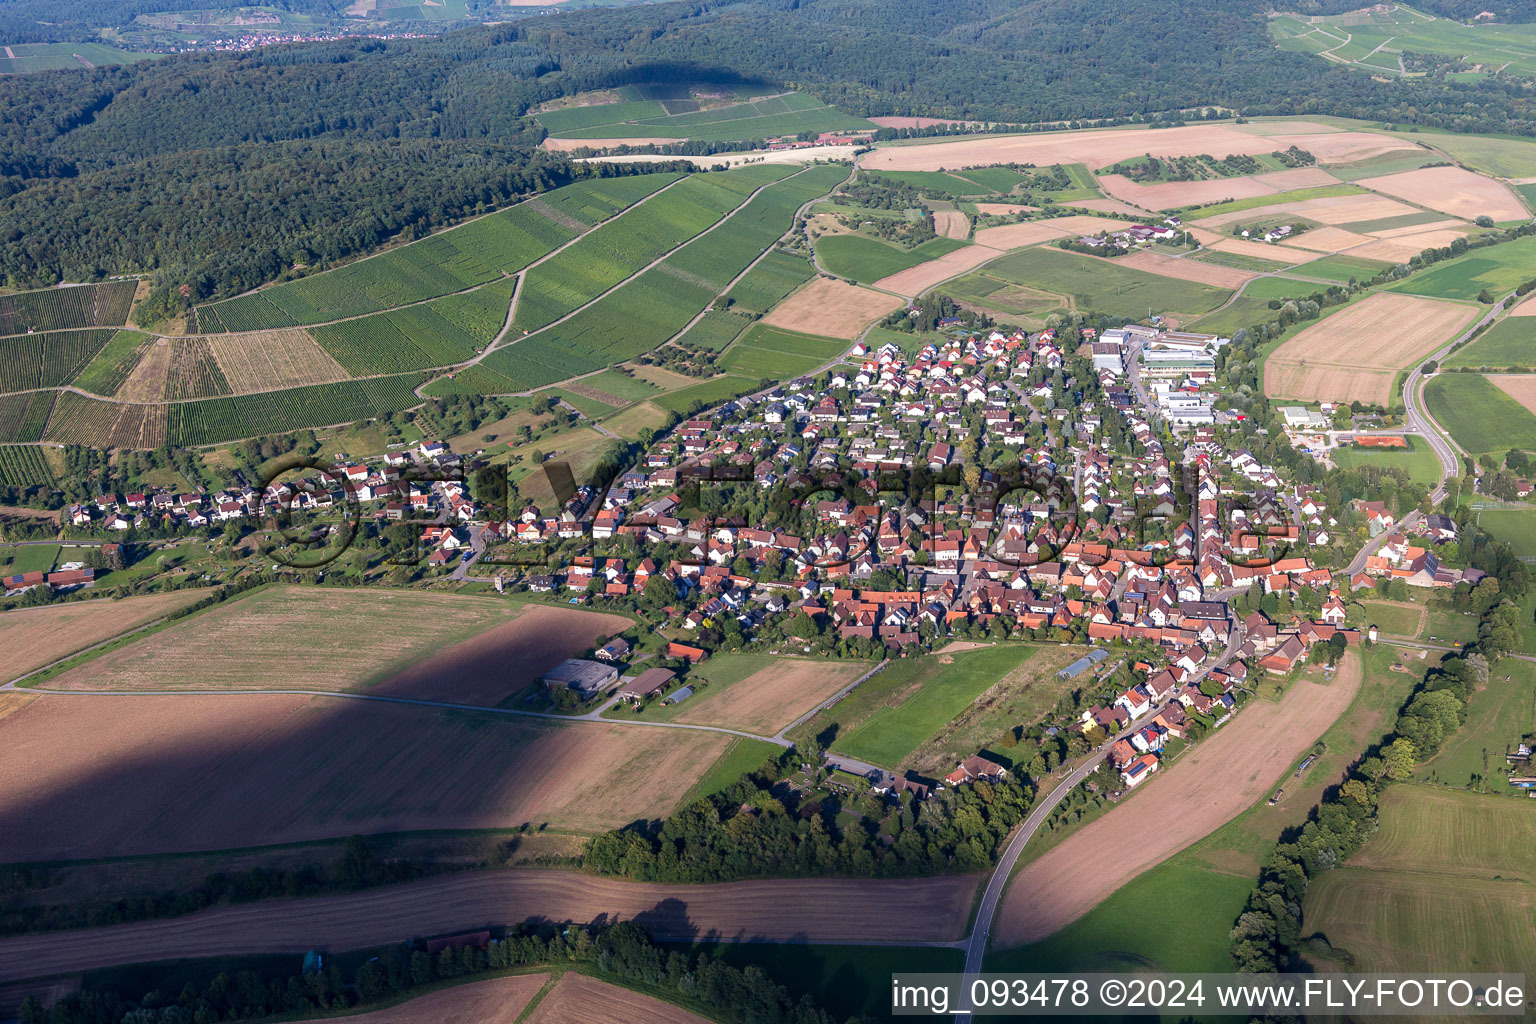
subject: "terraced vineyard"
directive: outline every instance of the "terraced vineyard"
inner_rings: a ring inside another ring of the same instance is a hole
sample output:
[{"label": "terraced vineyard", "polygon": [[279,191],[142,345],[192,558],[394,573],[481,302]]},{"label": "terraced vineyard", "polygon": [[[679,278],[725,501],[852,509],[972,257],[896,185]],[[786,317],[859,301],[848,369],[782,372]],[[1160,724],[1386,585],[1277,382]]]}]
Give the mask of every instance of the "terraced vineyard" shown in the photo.
[{"label": "terraced vineyard", "polygon": [[58,392],[52,391],[39,391],[0,396],[0,442],[29,442],[41,440]]},{"label": "terraced vineyard", "polygon": [[807,201],[825,194],[848,175],[846,168],[836,165],[813,167],[766,188],[719,228],[685,245],[666,260],[554,328],[530,336],[489,355],[483,364],[519,384],[519,390],[543,386],[635,356],[659,346],[678,333],[739,274],[790,227],[794,212]]},{"label": "terraced vineyard", "polygon": [[115,333],[111,330],[65,330],[0,338],[0,391],[15,391],[62,385],[73,379],[105,346]]},{"label": "terraced vineyard", "polygon": [[36,331],[105,326],[120,326],[126,323],[136,285],[136,281],[115,281],[92,285],[61,287],[0,297],[0,335],[13,335]]},{"label": "terraced vineyard", "polygon": [[741,205],[744,194],[787,175],[791,167],[760,165],[719,174],[696,174],[600,226],[552,258],[527,273],[518,302],[515,325],[526,332],[540,329],[594,298],[720,220],[723,215]]},{"label": "terraced vineyard", "polygon": [[22,487],[51,484],[54,480],[52,473],[40,449],[34,446],[0,445],[0,486]]},{"label": "terraced vineyard", "polygon": [[626,179],[601,179],[569,185],[528,202],[343,267],[244,296],[198,307],[195,319],[199,333],[218,333],[309,325],[376,312],[461,291],[516,272],[577,235],[585,227],[677,179],[676,174],[655,174]]}]

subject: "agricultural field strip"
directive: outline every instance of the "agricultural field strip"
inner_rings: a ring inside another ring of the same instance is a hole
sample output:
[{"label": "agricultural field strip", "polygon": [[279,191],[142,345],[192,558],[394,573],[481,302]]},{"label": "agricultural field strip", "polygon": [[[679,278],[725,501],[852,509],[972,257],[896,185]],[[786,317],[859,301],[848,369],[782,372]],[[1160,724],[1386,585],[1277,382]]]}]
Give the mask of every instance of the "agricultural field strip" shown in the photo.
[{"label": "agricultural field strip", "polygon": [[[516,338],[504,345],[490,345],[474,359],[463,365],[475,365],[493,352],[510,349],[519,342],[539,337],[577,316],[669,259],[678,250],[674,250],[657,259],[560,318],[522,338]],[[791,181],[813,169],[813,165],[785,177],[762,185],[748,194],[743,202],[712,225],[689,240],[688,244],[692,244],[716,231],[749,206],[750,202],[765,190],[782,183]],[[809,205],[823,197],[816,197],[800,207],[801,212]],[[759,255],[758,260],[773,250],[771,246],[764,253]],[[728,290],[728,286],[719,293]]]}]

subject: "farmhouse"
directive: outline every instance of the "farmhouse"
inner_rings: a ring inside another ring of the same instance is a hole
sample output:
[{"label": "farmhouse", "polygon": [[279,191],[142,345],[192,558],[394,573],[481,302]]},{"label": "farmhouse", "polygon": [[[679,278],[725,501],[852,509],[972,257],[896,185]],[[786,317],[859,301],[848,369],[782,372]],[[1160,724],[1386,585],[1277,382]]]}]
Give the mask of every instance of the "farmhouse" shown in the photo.
[{"label": "farmhouse", "polygon": [[618,669],[610,664],[578,659],[568,659],[542,676],[545,685],[551,689],[563,686],[580,694],[585,698],[589,698],[614,683],[618,678]]},{"label": "farmhouse", "polygon": [[617,694],[620,699],[637,702],[659,695],[676,674],[668,669],[650,668],[633,678],[622,682]]}]

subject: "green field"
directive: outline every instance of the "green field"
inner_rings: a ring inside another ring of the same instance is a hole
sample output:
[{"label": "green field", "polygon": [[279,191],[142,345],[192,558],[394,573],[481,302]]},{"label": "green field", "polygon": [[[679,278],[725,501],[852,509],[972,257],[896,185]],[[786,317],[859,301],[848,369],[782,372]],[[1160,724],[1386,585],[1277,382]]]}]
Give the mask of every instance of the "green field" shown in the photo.
[{"label": "green field", "polygon": [[564,108],[535,115],[540,124],[551,134],[627,121],[667,116],[667,112],[659,101],[649,100]]},{"label": "green field", "polygon": [[667,393],[654,400],[654,404],[669,411],[686,414],[694,402],[702,402],[705,407],[716,405],[735,397],[755,390],[758,385],[756,380],[734,375],[727,375],[672,392]]},{"label": "green field", "polygon": [[109,282],[95,285],[67,286],[18,293],[0,297],[0,336],[20,335],[35,332],[92,327],[120,326],[126,323],[136,285],[135,280]]},{"label": "green field", "polygon": [[38,544],[5,548],[10,560],[3,570],[8,575],[35,572],[47,572],[53,569],[61,550],[58,544]]},{"label": "green field", "polygon": [[816,253],[820,264],[833,274],[856,281],[875,281],[915,266],[964,247],[967,243],[956,239],[936,238],[910,249],[904,249],[864,235],[848,234],[825,236],[816,241]]},{"label": "green field", "polygon": [[1311,282],[1298,281],[1288,277],[1275,276],[1255,279],[1248,282],[1242,293],[1242,298],[1260,300],[1285,299],[1305,297],[1324,290],[1327,286]]},{"label": "green field", "polygon": [[115,333],[112,329],[45,332],[0,338],[0,391],[19,391],[65,384],[74,379],[101,351]]},{"label": "green field", "polygon": [[1441,132],[1427,129],[1414,133],[1395,133],[1399,136],[1435,147],[1470,167],[1504,178],[1520,178],[1536,176],[1536,141],[1518,138]]},{"label": "green field", "polygon": [[1449,354],[1441,365],[1448,367],[1498,368],[1519,367],[1536,367],[1536,317],[1512,316],[1499,321],[1470,342]]},{"label": "green field", "polygon": [[418,374],[405,374],[232,397],[167,405],[167,443],[182,446],[197,446],[248,437],[289,432],[298,429],[353,422],[421,404],[411,390],[424,379]]},{"label": "green field", "polygon": [[14,57],[0,56],[0,74],[22,74],[42,71],[63,70],[80,70],[85,68],[127,64],[157,56],[156,54],[134,52],[94,42],[62,42],[13,44],[9,48]]},{"label": "green field", "polygon": [[76,386],[99,395],[108,396],[114,394],[137,364],[143,344],[149,339],[149,335],[127,329],[117,331],[106,344],[80,372],[73,382]]},{"label": "green field", "polygon": [[1052,248],[1032,248],[1010,254],[988,265],[985,271],[961,280],[988,277],[1000,287],[1010,284],[1070,298],[1076,309],[1135,318],[1145,317],[1149,308],[1154,312],[1204,313],[1220,305],[1230,295],[1230,291],[1192,282],[1179,280],[1116,265],[1112,262]]},{"label": "green field", "polygon": [[[862,118],[846,114],[806,94],[790,93],[739,104],[707,110],[637,118],[618,116],[604,123],[592,123],[595,119],[610,116],[612,107],[595,106],[581,109],[586,112],[579,115],[570,110],[540,116],[546,123],[552,116],[556,121],[581,119],[590,123],[577,127],[550,129],[552,135],[563,139],[652,138],[683,138],[699,141],[734,141],[760,139],[803,132],[872,131],[876,126]],[[635,103],[618,104],[626,113],[633,112]]]},{"label": "green field", "polygon": [[1393,264],[1342,255],[1334,255],[1311,261],[1292,268],[1290,272],[1298,276],[1346,283],[1352,279],[1363,281],[1368,280],[1383,270],[1389,269]]},{"label": "green field", "polygon": [[885,767],[896,768],[941,727],[964,711],[977,697],[1034,656],[1040,648],[1009,644],[941,656],[952,660],[946,665],[937,654],[889,665],[881,675],[893,674],[895,680],[909,680],[910,694],[896,704],[877,709],[857,727],[838,737],[834,744],[836,751]]},{"label": "green field", "polygon": [[708,312],[683,335],[680,341],[686,344],[699,346],[717,352],[722,351],[736,339],[753,321],[747,317],[727,310],[716,309]]},{"label": "green field", "polygon": [[1205,263],[1259,273],[1272,273],[1288,269],[1292,264],[1239,253],[1233,253],[1214,250],[1206,250],[1190,254],[1189,258]]},{"label": "green field", "polygon": [[662,390],[647,381],[614,370],[610,370],[585,379],[581,383],[621,399],[631,402],[644,400],[653,397]]},{"label": "green field", "polygon": [[22,487],[51,484],[55,479],[40,448],[35,446],[0,445],[0,486],[11,487]]},{"label": "green field", "polygon": [[1279,204],[1319,198],[1326,198],[1367,193],[1367,189],[1348,184],[1338,184],[1299,189],[1270,195],[1240,199],[1196,209],[1186,219],[1202,219]]},{"label": "green field", "polygon": [[1248,327],[1273,320],[1277,311],[1269,309],[1267,300],[1241,295],[1225,307],[1189,322],[1186,326],[1192,330],[1217,333],[1228,337],[1239,328]]},{"label": "green field", "polygon": [[[1505,782],[1505,754],[1513,751],[1523,738],[1536,732],[1536,664],[1506,657],[1490,670],[1487,686],[1473,693],[1468,704],[1467,719],[1460,729],[1447,740],[1435,757],[1419,766],[1414,778],[1463,789],[1483,779],[1486,792],[1504,794],[1519,793]],[[1536,514],[1513,512],[1535,522]],[[1531,827],[1536,828],[1536,815],[1532,815]]]},{"label": "green field", "polygon": [[1442,469],[1439,459],[1428,445],[1416,438],[1409,438],[1410,449],[1377,449],[1349,447],[1335,449],[1332,454],[1333,461],[1342,468],[1354,468],[1363,466],[1405,469],[1413,481],[1432,488],[1441,480]]},{"label": "green field", "polygon": [[1523,971],[1536,961],[1536,885],[1527,869],[1536,832],[1536,806],[1527,800],[1506,801],[1486,796],[1400,784],[1389,789],[1380,800],[1380,831],[1346,864],[1313,880],[1304,903],[1305,931],[1323,933],[1334,948],[1353,954],[1357,971]]},{"label": "green field", "polygon": [[1319,18],[1310,22],[1295,15],[1280,15],[1269,20],[1270,35],[1281,49],[1317,54],[1327,51],[1333,62],[1349,64],[1366,73],[1399,75],[1405,70],[1395,50],[1464,58],[1472,63],[1493,65],[1513,75],[1536,75],[1536,26],[1525,24],[1463,24],[1449,18],[1437,18],[1398,3],[1385,9]]},{"label": "green field", "polygon": [[1512,241],[1477,249],[1419,272],[1391,287],[1393,291],[1437,297],[1472,300],[1485,288],[1500,298],[1533,277],[1533,269],[1536,265],[1536,236],[1527,236]]},{"label": "green field", "polygon": [[802,375],[846,352],[850,346],[844,341],[784,330],[759,323],[752,326],[726,351],[720,362],[721,369],[751,377],[786,378]]},{"label": "green field", "polygon": [[1374,623],[1382,633],[1400,637],[1417,638],[1420,632],[1421,607],[1406,606],[1391,602],[1370,600],[1361,602],[1362,613],[1357,624],[1363,627]]},{"label": "green field", "polygon": [[1479,523],[1496,537],[1511,544],[1519,555],[1536,557],[1536,511],[1504,510],[1486,510],[1479,513]]},{"label": "green field", "polygon": [[725,294],[731,305],[762,313],[767,311],[815,274],[815,269],[805,257],[780,249],[775,249],[769,253]]},{"label": "green field", "polygon": [[1513,447],[1528,449],[1536,448],[1536,417],[1480,374],[1459,372],[1437,374],[1425,384],[1423,393],[1428,411],[1464,450],[1474,455],[1507,451]]}]

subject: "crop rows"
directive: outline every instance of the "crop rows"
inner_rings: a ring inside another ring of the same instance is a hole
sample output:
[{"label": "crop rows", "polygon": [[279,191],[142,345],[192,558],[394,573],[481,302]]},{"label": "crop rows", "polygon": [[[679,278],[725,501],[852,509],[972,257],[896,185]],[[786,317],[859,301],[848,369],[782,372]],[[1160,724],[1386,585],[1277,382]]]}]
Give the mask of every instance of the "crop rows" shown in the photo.
[{"label": "crop rows", "polygon": [[169,415],[167,430],[169,444],[195,446],[248,437],[284,433],[294,430],[366,419],[411,407],[419,403],[412,390],[422,381],[420,375],[408,374],[395,377],[317,385],[239,396],[167,405]]},{"label": "crop rows", "polygon": [[735,305],[758,312],[766,312],[816,273],[808,259],[778,248],[769,254],[726,294]]},{"label": "crop rows", "polygon": [[471,358],[482,344],[480,340],[451,321],[430,304],[312,328],[310,333],[318,343],[350,373],[359,376],[399,372],[454,364]]},{"label": "crop rows", "polygon": [[718,291],[790,227],[792,215],[803,203],[827,192],[847,175],[842,167],[818,167],[764,190],[726,224],[688,244],[662,262],[553,329],[536,334],[491,354],[483,363],[528,388],[542,386],[634,357],[667,342],[716,297]]},{"label": "crop rows", "polygon": [[70,392],[61,392],[48,420],[44,437],[50,441],[86,445],[99,448],[154,448],[166,443],[167,405],[134,404],[92,399]]},{"label": "crop rows", "polygon": [[0,445],[0,486],[19,487],[51,484],[54,478],[40,449],[34,446]]},{"label": "crop rows", "polygon": [[477,364],[454,372],[451,377],[445,376],[434,381],[422,390],[425,395],[442,398],[472,395],[504,394],[527,390],[526,386],[482,365]]},{"label": "crop rows", "polygon": [[589,225],[595,225],[682,177],[677,171],[648,174],[593,178],[560,188],[539,197],[540,203],[558,213]]},{"label": "crop rows", "polygon": [[41,440],[58,392],[50,391],[38,391],[9,395],[0,395],[0,441],[17,442],[28,442]]},{"label": "crop rows", "polygon": [[682,336],[681,342],[718,352],[722,351],[744,331],[752,322],[746,317],[730,311],[717,309],[707,313]]},{"label": "crop rows", "polygon": [[136,285],[136,281],[118,281],[92,285],[55,288],[0,297],[0,335],[12,335],[35,331],[121,325],[126,322]]},{"label": "crop rows", "polygon": [[434,301],[428,306],[482,344],[492,341],[505,324],[512,296],[515,290],[516,278],[510,277],[469,292],[448,296]]},{"label": "crop rows", "polygon": [[231,393],[232,389],[217,361],[209,341],[205,338],[175,339],[166,382],[165,397],[172,400],[204,397]]},{"label": "crop rows", "polygon": [[660,102],[652,100],[568,108],[546,112],[535,115],[540,124],[551,134],[560,132],[618,122],[665,115],[665,110]]},{"label": "crop rows", "polygon": [[[596,229],[527,274],[518,301],[515,324],[523,330],[537,330],[596,297],[707,228],[741,203],[743,185],[748,193],[761,185],[763,177],[756,167],[751,175],[734,172],[693,176]],[[787,173],[788,168],[774,168],[777,177]]]},{"label": "crop rows", "polygon": [[0,338],[0,391],[15,391],[62,385],[73,379],[107,343],[113,334],[113,330],[71,330]]},{"label": "crop rows", "polygon": [[150,335],[125,329],[116,331],[107,343],[75,378],[74,385],[99,395],[113,395],[132,372],[139,360],[143,344],[149,339]]}]

